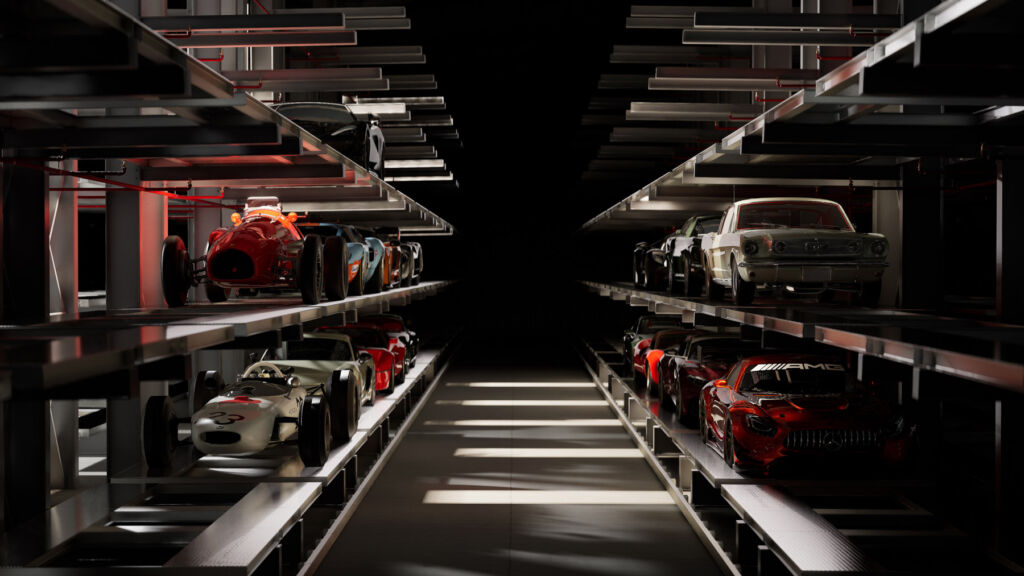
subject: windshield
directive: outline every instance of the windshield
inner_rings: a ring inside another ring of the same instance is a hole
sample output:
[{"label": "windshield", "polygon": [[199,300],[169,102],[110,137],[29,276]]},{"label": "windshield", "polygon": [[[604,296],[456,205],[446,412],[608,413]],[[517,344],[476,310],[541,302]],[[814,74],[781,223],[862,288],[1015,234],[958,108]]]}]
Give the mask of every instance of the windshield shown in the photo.
[{"label": "windshield", "polygon": [[641,323],[640,330],[642,332],[655,332],[662,329],[677,328],[682,326],[682,320],[678,318],[668,317],[659,317],[657,318],[650,318],[645,320]]},{"label": "windshield", "polygon": [[846,230],[851,230],[849,223],[840,207],[834,204],[818,202],[773,201],[740,206],[736,230],[774,228],[800,228]]},{"label": "windshield", "polygon": [[655,339],[652,345],[652,349],[662,349],[662,350],[679,347],[690,335],[690,333],[684,332],[672,332],[665,334],[659,334]]},{"label": "windshield", "polygon": [[699,220],[696,224],[693,231],[693,235],[700,235],[718,231],[720,224],[722,218],[716,218]]},{"label": "windshield", "polygon": [[780,363],[751,365],[746,371],[741,382],[740,391],[758,393],[773,393],[789,395],[832,395],[847,393],[854,384],[841,364],[821,363]]},{"label": "windshield", "polygon": [[300,341],[289,342],[287,346],[287,360],[321,360],[344,361],[352,360],[350,349],[343,341],[324,338],[310,338]]}]

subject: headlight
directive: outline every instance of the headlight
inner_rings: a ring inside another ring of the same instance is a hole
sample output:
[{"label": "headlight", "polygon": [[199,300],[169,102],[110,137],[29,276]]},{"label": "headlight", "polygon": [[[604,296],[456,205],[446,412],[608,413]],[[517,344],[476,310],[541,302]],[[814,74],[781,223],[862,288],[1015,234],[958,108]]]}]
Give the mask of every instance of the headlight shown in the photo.
[{"label": "headlight", "polygon": [[750,255],[756,254],[758,251],[758,246],[756,242],[752,241],[747,241],[743,246],[743,250],[745,254]]},{"label": "headlight", "polygon": [[771,437],[775,435],[777,429],[774,423],[769,419],[753,414],[749,413],[745,415],[746,427],[751,431],[761,435]]},{"label": "headlight", "polygon": [[871,248],[872,253],[877,256],[881,256],[886,252],[887,246],[887,242],[884,240],[877,240],[872,243]]},{"label": "headlight", "polygon": [[848,244],[848,248],[851,253],[858,253],[862,252],[863,248],[863,244],[861,240],[853,240]]},{"label": "headlight", "polygon": [[775,241],[772,245],[772,251],[776,253],[781,253],[785,252],[786,248],[786,243],[783,241]]}]

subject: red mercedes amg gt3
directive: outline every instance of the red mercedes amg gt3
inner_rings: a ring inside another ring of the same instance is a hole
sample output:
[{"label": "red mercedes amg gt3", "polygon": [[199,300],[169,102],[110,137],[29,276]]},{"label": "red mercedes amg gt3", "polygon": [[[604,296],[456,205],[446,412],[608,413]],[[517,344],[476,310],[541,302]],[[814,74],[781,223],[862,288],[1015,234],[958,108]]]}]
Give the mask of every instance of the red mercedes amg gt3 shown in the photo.
[{"label": "red mercedes amg gt3", "polygon": [[701,391],[699,422],[702,437],[706,443],[717,449],[729,463],[741,469],[765,472],[782,460],[834,455],[846,458],[856,455],[878,457],[891,461],[901,461],[906,457],[910,433],[902,413],[862,387],[841,365],[820,356],[796,354],[773,354],[747,358],[736,363],[725,378],[709,382]]}]

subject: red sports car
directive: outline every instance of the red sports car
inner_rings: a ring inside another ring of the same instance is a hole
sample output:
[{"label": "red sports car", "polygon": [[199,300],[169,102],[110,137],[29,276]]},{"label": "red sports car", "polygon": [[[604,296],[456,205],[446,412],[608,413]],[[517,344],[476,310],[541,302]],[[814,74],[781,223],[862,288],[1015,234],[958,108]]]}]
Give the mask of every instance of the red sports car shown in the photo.
[{"label": "red sports car", "polygon": [[340,237],[328,237],[323,242],[317,234],[303,235],[294,224],[297,217],[294,213],[284,215],[277,197],[252,197],[246,200],[244,214],[232,214],[233,228],[221,227],[210,232],[206,254],[195,260],[191,259],[180,236],[170,236],[165,239],[162,252],[162,286],[167,304],[172,307],[183,305],[192,286],[205,283],[207,299],[214,302],[225,301],[231,288],[276,288],[299,289],[304,303],[313,304],[320,302],[323,291],[329,300],[341,300],[347,296],[347,246]]},{"label": "red sports car", "polygon": [[719,334],[706,334],[689,337],[677,347],[671,347],[665,350],[654,372],[658,377],[656,381],[660,386],[663,407],[672,409],[677,421],[691,427],[697,427],[698,401],[701,389],[707,382],[722,378],[733,364],[745,356],[757,353],[761,348],[760,343],[741,339],[739,335]]},{"label": "red sports car", "polygon": [[644,376],[645,388],[650,394],[660,398],[660,377],[657,367],[667,349],[675,349],[684,344],[690,338],[708,333],[706,331],[697,329],[673,329],[659,331],[651,340],[650,345],[645,349],[638,352],[636,360],[641,364],[641,371]]},{"label": "red sports car", "polygon": [[385,331],[391,339],[396,339],[406,347],[406,355],[403,369],[406,371],[415,366],[419,343],[419,337],[408,325],[401,316],[394,314],[382,314],[370,316],[361,316],[359,321],[348,326],[376,328]]},{"label": "red sports car", "polygon": [[405,367],[406,347],[396,338],[390,338],[388,334],[382,330],[371,327],[358,327],[347,325],[345,326],[319,327],[316,331],[325,331],[347,335],[357,351],[365,351],[373,355],[376,371],[376,390],[385,394],[391,393],[395,386],[404,382],[406,372]]},{"label": "red sports car", "polygon": [[820,356],[796,354],[773,354],[747,358],[736,363],[725,378],[708,383],[701,392],[699,421],[702,437],[706,443],[718,449],[729,463],[743,469],[766,472],[779,461],[811,456],[844,455],[868,455],[898,461],[904,459],[909,445],[909,430],[902,413],[867,391],[848,374],[844,366]]},{"label": "red sports car", "polygon": [[626,330],[623,335],[623,361],[626,366],[632,366],[634,382],[638,387],[644,384],[644,371],[642,357],[638,357],[650,344],[651,340],[657,332],[667,329],[679,329],[683,328],[682,319],[678,316],[668,316],[644,315],[639,318],[634,325]]}]

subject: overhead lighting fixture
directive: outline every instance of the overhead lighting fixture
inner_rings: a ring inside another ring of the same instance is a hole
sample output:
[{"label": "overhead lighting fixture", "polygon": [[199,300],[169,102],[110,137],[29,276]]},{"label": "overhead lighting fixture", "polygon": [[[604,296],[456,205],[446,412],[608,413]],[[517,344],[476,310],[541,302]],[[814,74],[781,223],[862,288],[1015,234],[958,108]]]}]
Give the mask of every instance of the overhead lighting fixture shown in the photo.
[{"label": "overhead lighting fixture", "polygon": [[744,30],[692,29],[683,31],[682,43],[686,45],[731,45],[754,46],[837,46],[866,47],[875,43],[879,39],[871,35],[852,35],[847,32],[831,32],[776,30]]},{"label": "overhead lighting fixture", "polygon": [[378,115],[396,115],[407,114],[405,103],[351,103],[345,104],[353,114]]},{"label": "overhead lighting fixture", "polygon": [[454,454],[455,457],[490,458],[588,458],[601,459],[643,458],[643,454],[638,448],[609,449],[594,448],[457,448]]},{"label": "overhead lighting fixture", "polygon": [[675,503],[668,491],[660,490],[631,491],[605,490],[428,490],[423,500],[424,504],[466,504],[489,505],[670,505]]},{"label": "overhead lighting fixture", "polygon": [[446,175],[418,176],[387,176],[385,179],[386,182],[416,182],[439,181],[450,181],[454,180],[454,176],[450,173]]},{"label": "overhead lighting fixture", "polygon": [[424,423],[429,426],[481,427],[619,427],[623,424],[617,419],[609,418],[607,419],[515,419],[496,419],[492,420],[484,419],[449,420],[429,420]]},{"label": "overhead lighting fixture", "polygon": [[630,102],[630,108],[626,113],[627,120],[650,121],[734,121],[759,115],[763,111],[761,106],[752,104],[659,102]]},{"label": "overhead lighting fixture", "polygon": [[738,28],[769,29],[817,29],[848,30],[852,27],[859,29],[897,29],[901,27],[900,16],[895,14],[843,14],[821,13],[775,13],[759,11],[730,12],[710,11],[696,11],[693,17],[693,27],[698,28],[725,28],[734,29]]},{"label": "overhead lighting fixture", "polygon": [[555,407],[594,407],[601,406],[606,407],[609,405],[603,400],[484,400],[438,400],[436,404],[446,405],[506,407],[532,407],[536,406]]},{"label": "overhead lighting fixture", "polygon": [[404,160],[385,160],[385,169],[393,169],[428,168],[434,168],[445,169],[445,161],[442,159],[406,159]]}]

